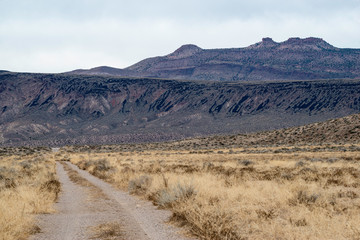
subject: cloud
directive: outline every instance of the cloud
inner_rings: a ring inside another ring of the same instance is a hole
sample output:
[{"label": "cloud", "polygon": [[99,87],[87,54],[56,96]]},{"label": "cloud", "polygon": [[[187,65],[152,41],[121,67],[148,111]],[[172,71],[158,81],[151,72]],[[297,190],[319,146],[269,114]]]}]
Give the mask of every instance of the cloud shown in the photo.
[{"label": "cloud", "polygon": [[56,0],[1,0],[0,5],[2,6],[0,18],[25,18],[29,19],[34,18],[38,19],[57,18],[75,20],[79,21],[84,20],[104,18],[115,18],[123,20],[131,20],[145,18],[155,18],[178,19],[184,20],[189,19],[203,19],[205,20],[214,19],[218,20],[236,18],[244,19],[262,16],[265,14],[277,14],[285,12],[291,14],[327,16],[335,12],[351,10],[355,8],[359,8],[360,0],[334,0],[330,1],[326,0],[275,0],[271,1],[265,0],[254,0],[250,1],[238,0],[199,0],[195,1],[191,0],[154,0],[150,1],[146,0],[64,0],[60,1]]}]

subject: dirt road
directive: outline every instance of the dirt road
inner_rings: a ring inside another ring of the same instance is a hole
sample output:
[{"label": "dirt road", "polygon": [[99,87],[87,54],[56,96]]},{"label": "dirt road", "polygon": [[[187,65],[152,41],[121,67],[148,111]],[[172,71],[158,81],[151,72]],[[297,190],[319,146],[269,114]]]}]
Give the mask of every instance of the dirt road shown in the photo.
[{"label": "dirt road", "polygon": [[[115,189],[110,185],[84,171],[79,169],[74,165],[68,162],[63,165],[57,162],[57,172],[59,179],[62,184],[62,192],[56,205],[57,213],[41,215],[38,220],[38,225],[42,232],[33,236],[29,239],[65,240],[82,239],[132,239],[136,240],[151,239],[157,240],[166,239],[190,239],[182,236],[179,229],[166,223],[171,214],[169,211],[159,210],[149,202],[140,200],[124,192]],[[97,233],[93,230],[96,226],[109,224],[112,223],[112,227],[116,229],[99,230],[105,231],[103,235]],[[113,233],[120,228],[120,233]],[[76,181],[74,176],[81,180]]]}]

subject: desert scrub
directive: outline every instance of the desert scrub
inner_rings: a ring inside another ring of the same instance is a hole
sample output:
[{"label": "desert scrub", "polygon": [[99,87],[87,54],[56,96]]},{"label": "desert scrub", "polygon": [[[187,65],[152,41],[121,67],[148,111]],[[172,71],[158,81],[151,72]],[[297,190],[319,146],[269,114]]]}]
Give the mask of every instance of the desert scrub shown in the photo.
[{"label": "desert scrub", "polygon": [[25,239],[31,234],[38,232],[40,229],[34,223],[35,214],[46,213],[53,212],[52,205],[56,200],[60,191],[60,184],[55,175],[55,162],[47,160],[47,156],[40,154],[14,155],[9,154],[7,157],[1,157],[0,166],[0,239]]},{"label": "desert scrub", "polygon": [[[241,149],[232,149],[232,152],[222,149],[208,149],[207,151],[165,150],[123,151],[109,153],[95,152],[87,154],[79,153],[71,155],[71,161],[77,164],[85,159],[97,160],[106,159],[112,168],[113,173],[105,180],[110,182],[115,186],[150,200],[161,208],[166,208],[173,212],[172,220],[179,223],[201,239],[358,239],[360,231],[360,186],[359,153],[355,151],[342,151],[349,146],[336,146],[335,150],[330,146],[323,147],[318,151],[316,146],[306,146],[293,151],[283,151],[273,153],[282,146]],[[293,150],[294,146],[285,146]]]},{"label": "desert scrub", "polygon": [[202,239],[242,239],[241,234],[239,230],[239,226],[234,217],[236,214],[236,212],[230,212],[227,207],[223,208],[219,206],[209,205],[203,205],[196,201],[193,203],[187,202],[186,204],[182,203],[178,204],[175,208],[172,209],[173,213],[172,219],[178,222],[182,222],[184,225],[188,225],[191,232],[195,235]]},{"label": "desert scrub", "polygon": [[140,177],[130,180],[128,184],[128,191],[131,193],[140,195],[141,194],[145,194],[150,186],[151,186],[152,181],[152,177],[145,175],[140,176]]},{"label": "desert scrub", "polygon": [[177,184],[171,187],[164,187],[166,188],[160,190],[155,194],[155,198],[154,199],[155,203],[161,207],[169,208],[174,207],[178,204],[182,202],[184,202],[196,195],[196,191],[194,186],[190,183],[177,183]]}]

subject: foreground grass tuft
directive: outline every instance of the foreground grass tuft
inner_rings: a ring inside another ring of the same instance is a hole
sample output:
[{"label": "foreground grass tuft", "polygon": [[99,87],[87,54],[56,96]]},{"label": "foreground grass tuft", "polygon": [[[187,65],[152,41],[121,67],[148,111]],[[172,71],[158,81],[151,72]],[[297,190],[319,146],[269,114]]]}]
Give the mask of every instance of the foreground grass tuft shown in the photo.
[{"label": "foreground grass tuft", "polygon": [[110,240],[124,240],[126,239],[123,234],[122,229],[122,225],[116,222],[112,222],[110,223],[104,223],[94,227],[91,227],[92,236],[91,239]]}]

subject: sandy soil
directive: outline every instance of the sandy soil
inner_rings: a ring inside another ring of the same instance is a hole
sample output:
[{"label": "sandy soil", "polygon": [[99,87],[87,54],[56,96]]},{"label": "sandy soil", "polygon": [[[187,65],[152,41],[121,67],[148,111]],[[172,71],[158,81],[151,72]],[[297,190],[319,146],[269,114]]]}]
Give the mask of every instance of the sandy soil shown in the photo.
[{"label": "sandy soil", "polygon": [[[166,223],[171,214],[169,211],[159,210],[149,202],[140,200],[124,192],[115,189],[109,184],[89,174],[89,173],[79,169],[74,165],[67,162],[66,164],[79,173],[81,177],[90,182],[94,186],[88,187],[73,183],[61,164],[57,162],[57,172],[59,180],[62,184],[62,192],[55,207],[57,211],[55,214],[48,214],[40,215],[38,219],[38,225],[41,229],[41,233],[34,235],[29,239],[52,239],[56,240],[85,239],[94,239],[90,228],[105,223],[118,222],[122,227],[122,239],[136,240],[151,239],[157,240],[164,239],[191,239],[182,236],[179,229]],[[99,192],[99,188],[101,194],[94,194],[94,192]]]}]

